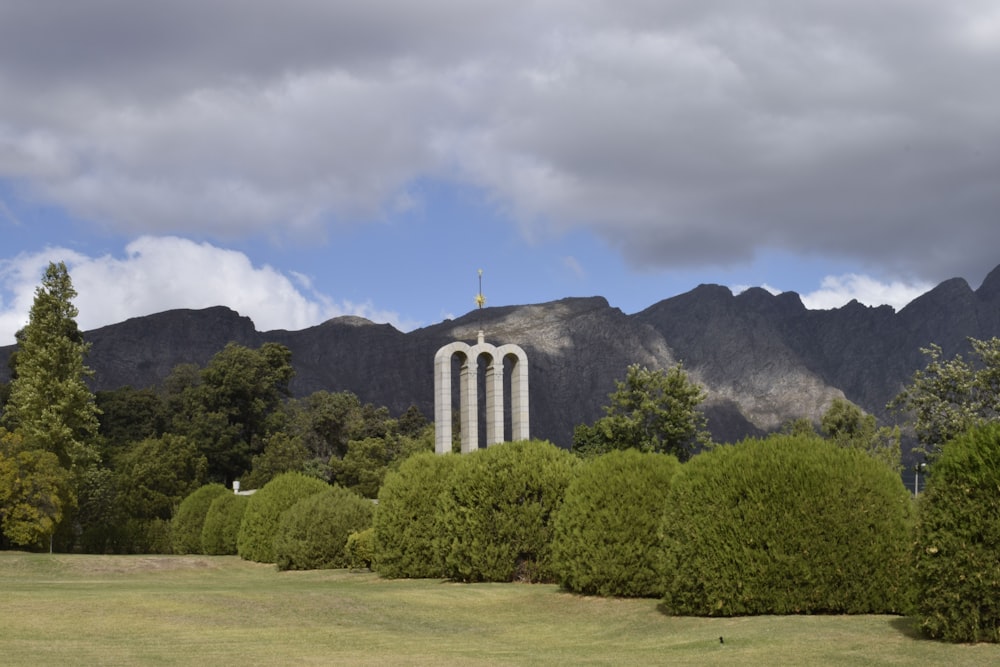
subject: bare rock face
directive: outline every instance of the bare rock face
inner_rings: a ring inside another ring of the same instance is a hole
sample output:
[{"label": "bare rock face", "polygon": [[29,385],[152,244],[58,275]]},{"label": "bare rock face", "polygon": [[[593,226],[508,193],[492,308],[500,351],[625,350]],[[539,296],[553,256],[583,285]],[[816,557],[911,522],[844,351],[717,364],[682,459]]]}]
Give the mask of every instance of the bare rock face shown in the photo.
[{"label": "bare rock face", "polygon": [[[489,343],[520,345],[528,355],[532,435],[569,447],[574,426],[599,419],[610,392],[632,362],[663,369],[680,362],[691,377],[709,390],[705,409],[714,438],[728,441],[773,430],[792,419],[805,417],[816,421],[835,397],[845,397],[886,421],[894,418],[884,407],[925,363],[921,348],[937,342],[948,356],[969,351],[967,339],[1000,336],[1000,267],[975,291],[962,279],[947,280],[898,312],[889,307],[870,308],[855,302],[834,310],[809,311],[794,292],[776,296],[757,288],[735,295],[723,286],[704,285],[630,316],[598,297],[567,299],[541,304],[484,309],[408,333],[355,317],[337,318],[306,330],[258,332],[250,320],[225,307],[171,311],[134,319],[85,333],[93,345],[87,364],[95,370],[94,389],[157,386],[178,363],[204,364],[229,341],[253,347],[272,340],[290,348],[296,373],[290,388],[299,397],[319,390],[355,392],[363,401],[386,406],[396,415],[415,404],[427,417],[433,415],[433,358],[438,348],[456,339],[474,343],[481,329]],[[9,378],[6,360],[13,347],[0,348],[0,381]]]}]

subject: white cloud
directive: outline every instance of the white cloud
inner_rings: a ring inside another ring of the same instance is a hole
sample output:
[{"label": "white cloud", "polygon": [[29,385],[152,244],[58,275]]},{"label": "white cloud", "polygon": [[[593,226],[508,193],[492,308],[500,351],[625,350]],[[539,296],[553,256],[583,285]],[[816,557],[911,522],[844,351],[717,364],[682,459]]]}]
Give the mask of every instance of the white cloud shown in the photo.
[{"label": "white cloud", "polygon": [[110,256],[90,257],[60,247],[0,261],[0,295],[7,293],[10,297],[0,301],[0,345],[13,344],[15,332],[26,323],[36,288],[49,261],[65,261],[78,294],[75,304],[79,310],[78,323],[84,331],[131,318],[177,308],[197,309],[223,305],[251,318],[259,330],[283,329],[294,330],[305,328],[339,315],[356,315],[378,322],[388,322],[403,330],[413,328],[417,323],[401,321],[397,313],[379,309],[372,303],[339,302],[313,289],[306,278],[298,274],[288,276],[269,266],[256,266],[241,252],[175,237],[154,237],[146,236],[129,243],[122,258]]},{"label": "white cloud", "polygon": [[889,305],[898,311],[917,297],[925,293],[934,286],[929,283],[906,283],[898,281],[883,282],[869,276],[856,274],[847,274],[839,276],[827,276],[822,281],[820,289],[800,296],[805,306],[810,309],[831,309],[840,307],[854,300],[869,306]]}]

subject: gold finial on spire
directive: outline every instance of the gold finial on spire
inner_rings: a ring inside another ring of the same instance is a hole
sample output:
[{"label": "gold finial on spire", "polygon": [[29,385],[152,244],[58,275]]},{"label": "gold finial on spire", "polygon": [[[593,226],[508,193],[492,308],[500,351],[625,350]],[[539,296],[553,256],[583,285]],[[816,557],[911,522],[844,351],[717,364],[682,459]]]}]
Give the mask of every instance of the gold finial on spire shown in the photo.
[{"label": "gold finial on spire", "polygon": [[486,299],[482,292],[482,275],[483,273],[482,269],[478,269],[479,283],[479,291],[475,298],[475,301],[479,309],[482,309],[486,302]]}]

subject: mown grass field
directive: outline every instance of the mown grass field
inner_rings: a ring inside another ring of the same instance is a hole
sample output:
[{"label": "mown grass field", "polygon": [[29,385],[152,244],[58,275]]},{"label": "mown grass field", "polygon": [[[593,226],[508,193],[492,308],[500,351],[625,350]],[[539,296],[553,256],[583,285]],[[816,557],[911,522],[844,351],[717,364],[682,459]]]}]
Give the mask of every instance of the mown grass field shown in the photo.
[{"label": "mown grass field", "polygon": [[1000,665],[1000,645],[952,645],[920,639],[907,619],[888,616],[814,616],[711,619],[667,617],[658,610],[656,600],[616,600],[570,595],[548,585],[498,584],[463,585],[431,580],[383,580],[372,574],[346,571],[277,572],[274,567],[245,562],[235,557],[49,555],[0,552],[0,665],[270,665],[285,664],[430,665],[565,664],[774,665]]}]

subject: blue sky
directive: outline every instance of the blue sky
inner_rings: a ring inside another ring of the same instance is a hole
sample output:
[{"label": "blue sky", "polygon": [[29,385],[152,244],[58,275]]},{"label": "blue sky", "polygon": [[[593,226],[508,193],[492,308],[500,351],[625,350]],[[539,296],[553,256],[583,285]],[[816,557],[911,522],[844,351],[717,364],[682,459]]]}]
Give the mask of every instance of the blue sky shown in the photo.
[{"label": "blue sky", "polygon": [[119,0],[54,5],[0,0],[0,345],[13,342],[47,261],[67,260],[77,289],[81,327],[91,328],[171,308],[227,305],[252,318],[260,329],[299,329],[345,313],[411,330],[472,310],[481,268],[488,305],[512,305],[599,294],[629,314],[703,283],[797,291],[809,308],[837,307],[851,300],[899,307],[944,278],[965,277],[974,288],[1000,260],[1000,88],[1000,10],[979,0],[809,3],[754,0],[629,3],[593,0],[504,3],[473,0],[343,3],[182,0],[150,6]]}]

